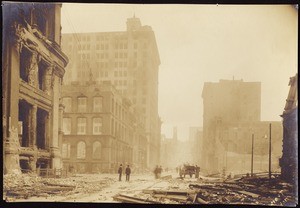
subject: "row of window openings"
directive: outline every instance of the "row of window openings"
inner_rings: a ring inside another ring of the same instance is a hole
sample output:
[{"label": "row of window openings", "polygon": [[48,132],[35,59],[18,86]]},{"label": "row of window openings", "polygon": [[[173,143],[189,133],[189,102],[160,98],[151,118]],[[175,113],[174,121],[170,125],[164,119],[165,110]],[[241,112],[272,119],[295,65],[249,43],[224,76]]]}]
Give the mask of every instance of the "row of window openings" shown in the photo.
[{"label": "row of window openings", "polygon": [[[99,68],[108,68],[108,64],[110,63],[107,62],[96,62],[96,67]],[[118,67],[120,68],[127,67],[127,62],[115,62],[114,65],[117,69]],[[89,68],[90,65],[87,63],[78,63],[78,68]],[[133,62],[133,67],[136,67],[137,66],[137,62],[135,62],[137,61]],[[145,64],[144,62],[143,64]]]},{"label": "row of window openings", "polygon": [[[78,54],[77,57],[78,60],[83,59],[89,59],[91,58],[91,54]],[[107,60],[109,56],[108,53],[100,53],[102,54],[97,53],[95,57],[98,59],[100,58],[102,59],[106,58]],[[122,52],[118,53],[115,53],[115,58],[125,58],[129,57],[127,55],[127,53],[123,52],[125,53],[121,53]],[[134,52],[134,58],[137,58],[137,52]],[[144,56],[146,56],[145,54]]]},{"label": "row of window openings", "polygon": [[[115,49],[127,49],[128,47],[128,43],[124,42],[126,43],[115,43],[114,46]],[[82,50],[89,49],[90,49],[91,45],[90,44],[86,44],[80,43],[77,45],[78,49],[84,49]],[[102,49],[100,50],[108,49],[109,47],[108,43],[104,44],[96,44],[96,48],[97,50]],[[134,49],[137,49],[138,45],[137,43],[134,43],[133,46]],[[70,43],[69,48],[72,48],[72,46]],[[87,41],[91,41],[90,40],[89,36]],[[144,47],[146,47],[146,44],[144,44]],[[85,41],[84,39],[83,41]],[[80,39],[79,40],[80,42]]]},{"label": "row of window openings", "polygon": [[[102,110],[103,105],[103,101],[102,97],[94,97],[93,100],[93,112],[101,112]],[[77,98],[77,111],[80,112],[86,112],[87,110],[87,98]],[[63,103],[65,107],[65,112],[71,112],[72,110],[72,98],[68,97],[64,97],[66,98],[63,98]]]},{"label": "row of window openings", "polygon": [[[86,158],[86,143],[82,141],[81,141],[77,143],[77,156],[76,154],[77,159],[82,159]],[[97,141],[93,143],[92,148],[93,146],[92,158],[97,159],[101,159],[101,143]],[[68,143],[63,143],[62,146],[62,157],[65,158],[70,158],[71,154],[71,145]]]},{"label": "row of window openings", "polygon": [[[88,132],[86,132],[87,128],[87,119],[85,118],[78,118],[77,121],[77,134],[80,135],[84,135]],[[93,118],[93,125],[92,134],[95,135],[100,135],[103,133],[102,130],[102,118]],[[63,131],[65,135],[67,135],[71,134],[71,118],[63,118]]]},{"label": "row of window openings", "polygon": [[[36,64],[37,60],[34,61],[35,58],[30,57],[33,56],[31,52],[23,46],[20,56],[20,69],[19,67],[20,73],[20,78],[24,81],[28,83],[32,80],[35,80],[32,82],[38,82],[37,87],[41,90],[46,91],[47,69],[49,67],[43,60]],[[37,71],[37,75],[36,77],[34,73],[31,73],[31,71]]]},{"label": "row of window openings", "polygon": [[[89,44],[84,44],[80,43],[74,46],[76,47],[73,48],[80,50],[89,50],[91,49],[91,45]],[[109,49],[109,45],[107,44],[96,44],[95,49],[98,50],[107,50]],[[120,44],[115,44],[114,47],[116,49],[126,49],[128,48],[128,44],[126,43],[122,44],[122,43]],[[136,42],[133,47],[135,49],[137,49],[138,46]],[[69,45],[69,49],[72,50],[72,46],[74,45]]]},{"label": "row of window openings", "polygon": [[[86,135],[87,133],[87,122],[86,118],[78,118],[77,121],[77,135]],[[103,134],[102,129],[102,118],[93,118],[93,129],[92,134],[95,135],[99,135]],[[71,133],[71,118],[63,118],[63,131],[65,135],[70,135]],[[112,130],[111,128],[112,134],[116,133],[119,134],[116,132],[120,131],[120,135],[124,138],[126,130],[115,122],[113,123],[112,124]]]},{"label": "row of window openings", "polygon": [[[77,108],[78,112],[86,112],[87,110],[87,98],[83,97],[79,97],[81,98],[77,98]],[[103,105],[103,101],[102,97],[94,97],[93,100],[93,111],[96,112],[101,112],[102,110]],[[72,98],[68,97],[64,97],[66,98],[63,98],[63,103],[65,106],[65,112],[71,112],[72,110]],[[121,109],[120,107],[119,107],[115,109],[118,109],[117,112],[122,110]],[[114,111],[114,107],[113,106],[112,111]]]}]

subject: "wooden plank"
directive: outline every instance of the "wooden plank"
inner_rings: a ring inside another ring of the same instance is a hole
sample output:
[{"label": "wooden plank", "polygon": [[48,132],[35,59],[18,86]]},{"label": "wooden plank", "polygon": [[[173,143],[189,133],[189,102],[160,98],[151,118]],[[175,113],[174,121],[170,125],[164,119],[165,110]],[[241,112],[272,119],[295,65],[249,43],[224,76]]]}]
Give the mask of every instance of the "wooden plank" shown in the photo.
[{"label": "wooden plank", "polygon": [[124,202],[133,203],[148,203],[146,204],[153,203],[157,203],[155,204],[159,203],[159,202],[146,199],[143,199],[135,197],[125,195],[121,194],[117,194],[119,195],[116,195],[112,198],[115,200]]},{"label": "wooden plank", "polygon": [[187,201],[187,197],[186,196],[170,195],[156,194],[152,196],[156,198],[161,198],[170,199],[176,201],[185,202]]},{"label": "wooden plank", "polygon": [[52,186],[67,187],[74,188],[77,187],[73,185],[61,184],[47,182],[43,182],[45,185]]},{"label": "wooden plank", "polygon": [[239,193],[247,195],[252,197],[255,198],[259,197],[260,195],[250,192],[246,191],[236,191]]}]

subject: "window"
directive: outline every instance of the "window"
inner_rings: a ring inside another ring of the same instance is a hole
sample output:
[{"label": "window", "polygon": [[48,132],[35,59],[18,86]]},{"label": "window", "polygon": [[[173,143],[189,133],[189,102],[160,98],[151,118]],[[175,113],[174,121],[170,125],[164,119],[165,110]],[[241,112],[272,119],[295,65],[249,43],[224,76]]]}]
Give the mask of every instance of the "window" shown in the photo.
[{"label": "window", "polygon": [[78,100],[78,112],[86,112],[87,104],[87,98],[85,97],[79,97]]},{"label": "window", "polygon": [[97,141],[93,143],[93,154],[92,154],[94,159],[101,159],[101,143],[98,141]]},{"label": "window", "polygon": [[102,134],[102,118],[93,118],[93,133],[94,135],[98,135]]},{"label": "window", "polygon": [[67,135],[71,134],[71,118],[63,118],[63,131],[65,135]]},{"label": "window", "polygon": [[93,111],[96,112],[101,112],[102,110],[102,100],[103,102],[102,97],[94,97],[93,100]]},{"label": "window", "polygon": [[77,144],[77,158],[80,159],[84,159],[86,156],[86,146],[85,142],[81,141]]},{"label": "window", "polygon": [[62,157],[65,158],[70,158],[70,151],[71,145],[68,143],[63,143],[62,146]]},{"label": "window", "polygon": [[63,99],[63,103],[65,107],[65,112],[71,112],[72,108],[72,98],[70,97],[64,97]]},{"label": "window", "polygon": [[77,133],[78,135],[82,135],[86,134],[86,118],[78,118],[77,121]]}]

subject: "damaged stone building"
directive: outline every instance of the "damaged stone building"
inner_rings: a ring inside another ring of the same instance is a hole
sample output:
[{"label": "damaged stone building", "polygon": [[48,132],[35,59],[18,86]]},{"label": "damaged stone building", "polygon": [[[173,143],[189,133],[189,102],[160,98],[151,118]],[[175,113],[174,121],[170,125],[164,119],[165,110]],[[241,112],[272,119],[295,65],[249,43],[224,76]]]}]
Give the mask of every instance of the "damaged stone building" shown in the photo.
[{"label": "damaged stone building", "polygon": [[282,179],[295,184],[298,184],[298,138],[298,91],[297,93],[298,87],[298,73],[296,75],[290,78],[289,84],[290,88],[283,114],[281,115],[283,119],[283,143],[282,156],[280,159],[281,175]]},{"label": "damaged stone building", "polygon": [[2,74],[2,99],[3,133],[3,165],[4,173],[34,171],[38,168],[61,168],[60,152],[61,128],[60,128],[62,112],[62,107],[60,101],[60,94],[62,80],[68,60],[67,56],[63,53],[60,47],[61,41],[61,29],[60,20],[61,4],[24,3],[6,2],[2,4],[3,12],[3,23]]},{"label": "damaged stone building", "polygon": [[64,134],[62,144],[62,155],[64,168],[79,173],[115,173],[121,163],[124,165],[131,165],[132,171],[137,172],[145,170],[146,166],[146,147],[147,143],[145,131],[145,120],[140,113],[133,110],[131,101],[121,95],[109,81],[98,84],[94,81],[89,81],[84,84],[79,82],[73,82],[67,85],[63,85],[62,91],[64,108],[63,121],[63,130]]},{"label": "damaged stone building", "polygon": [[272,171],[280,171],[279,164],[279,158],[281,157],[282,137],[282,125],[280,121],[261,121],[261,82],[245,82],[242,80],[220,80],[219,83],[205,82],[202,94],[203,100],[203,139],[201,157],[201,164],[202,170],[209,172],[220,172],[224,170],[228,172],[239,173],[250,173],[251,167],[251,156],[252,134],[254,138],[254,160],[253,164],[254,172],[261,172],[268,171],[269,126],[271,123],[272,131]]}]

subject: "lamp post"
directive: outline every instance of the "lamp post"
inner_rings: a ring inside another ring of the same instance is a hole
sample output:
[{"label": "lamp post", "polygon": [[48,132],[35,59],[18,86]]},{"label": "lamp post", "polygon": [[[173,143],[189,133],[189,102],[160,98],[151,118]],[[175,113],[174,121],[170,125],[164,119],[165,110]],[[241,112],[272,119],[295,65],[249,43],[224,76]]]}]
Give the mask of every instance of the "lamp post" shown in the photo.
[{"label": "lamp post", "polygon": [[252,133],[252,145],[251,158],[251,177],[253,177],[253,158],[254,154],[253,156],[254,144],[254,133]]}]

